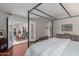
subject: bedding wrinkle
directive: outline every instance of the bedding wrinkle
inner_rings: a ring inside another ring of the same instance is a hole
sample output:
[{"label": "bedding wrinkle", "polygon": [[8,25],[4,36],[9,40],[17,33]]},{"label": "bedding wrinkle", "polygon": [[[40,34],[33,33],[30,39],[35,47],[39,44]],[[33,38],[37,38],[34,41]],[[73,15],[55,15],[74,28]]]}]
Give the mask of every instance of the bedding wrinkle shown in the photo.
[{"label": "bedding wrinkle", "polygon": [[69,39],[63,39],[55,38],[51,38],[49,39],[44,41],[38,42],[30,46],[28,50],[28,51],[29,52],[24,55],[35,56],[58,56],[62,54],[66,48],[68,44],[69,44],[71,40]]},{"label": "bedding wrinkle", "polygon": [[43,52],[41,55],[44,56],[60,56],[66,48],[70,41],[71,40],[60,40],[60,41],[55,44],[56,45],[51,46],[44,51]]},{"label": "bedding wrinkle", "polygon": [[30,46],[28,50],[28,54],[27,51],[25,55],[32,56],[79,56],[79,42],[78,41],[76,42],[77,41],[72,41],[69,39],[63,39],[55,38],[51,38],[49,39],[44,41],[38,42]]},{"label": "bedding wrinkle", "polygon": [[52,45],[56,42],[60,40],[61,39],[55,38],[56,39],[52,38],[51,39],[40,42],[38,42],[30,46],[30,49],[29,47],[28,52],[24,55],[29,55],[28,53],[30,53],[30,55],[34,56],[34,55],[37,56],[35,55],[40,55],[41,53],[42,52],[46,49],[51,45]]}]

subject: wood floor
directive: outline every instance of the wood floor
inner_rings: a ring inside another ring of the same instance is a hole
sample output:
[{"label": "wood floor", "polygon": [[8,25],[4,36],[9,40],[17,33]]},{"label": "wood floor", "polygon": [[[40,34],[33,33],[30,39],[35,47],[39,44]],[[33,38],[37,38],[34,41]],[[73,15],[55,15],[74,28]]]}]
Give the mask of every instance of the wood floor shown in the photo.
[{"label": "wood floor", "polygon": [[0,56],[24,56],[25,53],[28,47],[28,43],[26,42],[24,43],[23,43],[13,46],[11,49],[3,51],[0,52]]}]

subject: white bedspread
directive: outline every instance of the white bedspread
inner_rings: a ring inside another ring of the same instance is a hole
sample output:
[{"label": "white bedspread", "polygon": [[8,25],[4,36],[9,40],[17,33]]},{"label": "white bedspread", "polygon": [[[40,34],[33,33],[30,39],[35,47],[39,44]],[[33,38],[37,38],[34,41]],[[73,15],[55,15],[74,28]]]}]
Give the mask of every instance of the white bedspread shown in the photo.
[{"label": "white bedspread", "polygon": [[67,47],[62,54],[64,56],[79,56],[79,42],[73,41],[71,41]]},{"label": "white bedspread", "polygon": [[[29,56],[60,56],[60,55],[79,55],[79,51],[78,50],[79,50],[79,43],[78,42],[71,41],[70,39],[59,39],[59,38],[52,38],[41,42],[38,42],[32,45],[31,45],[31,47],[28,49],[28,52],[25,55],[29,55]],[[76,50],[75,52],[74,50]],[[75,49],[75,48],[77,48]],[[76,47],[75,47],[76,46]],[[74,51],[74,52],[73,51]]]}]

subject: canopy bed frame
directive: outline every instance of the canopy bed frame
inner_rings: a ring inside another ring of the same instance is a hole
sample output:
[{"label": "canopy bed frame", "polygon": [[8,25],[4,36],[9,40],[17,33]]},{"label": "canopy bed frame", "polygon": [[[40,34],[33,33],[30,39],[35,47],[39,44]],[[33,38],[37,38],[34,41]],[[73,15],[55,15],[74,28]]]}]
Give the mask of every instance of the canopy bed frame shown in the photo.
[{"label": "canopy bed frame", "polygon": [[[30,25],[30,14],[38,16],[38,17],[41,17],[52,21],[52,37],[53,37],[53,20],[61,20],[61,19],[67,19],[67,18],[79,17],[79,15],[71,16],[71,14],[67,10],[62,3],[58,3],[60,7],[61,6],[62,8],[67,13],[68,17],[65,17],[65,18],[60,18],[60,19],[58,19],[37,8],[38,6],[41,6],[43,3],[39,3],[39,4],[37,4],[36,6],[29,10],[28,10],[28,47],[29,47],[29,34],[30,34],[29,29],[31,28],[29,26]],[[32,13],[33,10],[36,10],[45,15],[48,16],[48,17],[45,17],[38,14]],[[49,18],[48,18],[49,17]]]}]

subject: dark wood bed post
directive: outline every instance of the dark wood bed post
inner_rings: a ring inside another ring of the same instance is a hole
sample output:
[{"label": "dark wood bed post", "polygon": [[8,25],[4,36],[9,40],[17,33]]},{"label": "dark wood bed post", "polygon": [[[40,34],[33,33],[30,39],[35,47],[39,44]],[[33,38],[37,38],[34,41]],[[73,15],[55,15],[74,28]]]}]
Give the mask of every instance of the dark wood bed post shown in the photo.
[{"label": "dark wood bed post", "polygon": [[29,27],[30,23],[30,12],[43,3],[40,3],[38,4],[30,10],[28,12],[28,47],[29,49],[29,44],[30,40],[29,36],[30,32],[29,33],[30,25]]},{"label": "dark wood bed post", "polygon": [[8,48],[8,17],[6,17],[6,30],[7,42],[7,50]]},{"label": "dark wood bed post", "polygon": [[53,19],[52,21],[52,38],[53,36]]},{"label": "dark wood bed post", "polygon": [[30,14],[28,10],[28,49],[29,47],[29,33],[30,35],[29,30],[30,26],[29,28],[30,22],[29,24],[30,18]]}]

